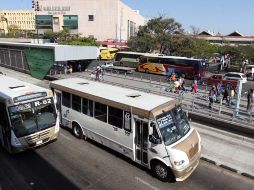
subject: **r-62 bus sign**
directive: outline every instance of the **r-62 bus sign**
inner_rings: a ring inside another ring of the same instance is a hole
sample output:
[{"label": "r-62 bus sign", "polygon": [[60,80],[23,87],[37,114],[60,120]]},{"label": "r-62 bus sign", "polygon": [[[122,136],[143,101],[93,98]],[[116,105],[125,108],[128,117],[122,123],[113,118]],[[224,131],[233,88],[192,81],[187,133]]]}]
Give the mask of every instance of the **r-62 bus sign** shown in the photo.
[{"label": "r-62 bus sign", "polygon": [[34,106],[37,107],[43,105],[51,104],[52,103],[52,99],[48,98],[48,99],[39,100],[34,102]]}]

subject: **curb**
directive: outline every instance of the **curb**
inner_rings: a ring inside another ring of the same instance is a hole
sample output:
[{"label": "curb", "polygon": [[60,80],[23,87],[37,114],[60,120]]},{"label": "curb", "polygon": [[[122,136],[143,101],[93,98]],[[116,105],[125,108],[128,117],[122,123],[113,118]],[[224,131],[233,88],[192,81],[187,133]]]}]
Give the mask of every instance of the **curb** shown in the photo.
[{"label": "curb", "polygon": [[254,176],[250,174],[242,172],[239,171],[231,167],[227,166],[226,165],[217,163],[214,161],[205,157],[201,157],[200,159],[211,164],[215,165],[227,170],[235,173],[240,174],[240,175],[250,179],[254,180]]}]

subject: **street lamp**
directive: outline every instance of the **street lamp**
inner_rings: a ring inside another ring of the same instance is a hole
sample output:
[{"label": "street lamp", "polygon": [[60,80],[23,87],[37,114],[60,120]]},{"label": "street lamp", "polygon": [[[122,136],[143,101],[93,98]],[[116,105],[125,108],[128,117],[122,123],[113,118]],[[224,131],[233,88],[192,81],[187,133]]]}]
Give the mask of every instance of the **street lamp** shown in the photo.
[{"label": "street lamp", "polygon": [[37,11],[39,11],[39,2],[34,0],[32,0],[32,7],[35,12],[36,16],[35,16],[35,26],[37,37],[38,42],[37,40],[38,44],[39,42],[39,36],[38,32],[37,19],[36,17],[37,17]]}]

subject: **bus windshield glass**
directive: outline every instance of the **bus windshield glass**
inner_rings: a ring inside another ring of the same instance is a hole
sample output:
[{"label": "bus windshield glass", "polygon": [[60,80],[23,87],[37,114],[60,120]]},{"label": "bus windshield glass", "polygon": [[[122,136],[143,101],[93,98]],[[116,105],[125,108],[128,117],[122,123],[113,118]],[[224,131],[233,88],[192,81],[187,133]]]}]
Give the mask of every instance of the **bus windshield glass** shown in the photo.
[{"label": "bus windshield glass", "polygon": [[56,115],[52,97],[47,99],[39,100],[38,101],[22,104],[16,105],[18,106],[13,106],[9,108],[10,117],[13,129],[15,134],[18,138],[24,136],[40,131],[47,128],[51,127],[56,124]]},{"label": "bus windshield glass", "polygon": [[164,142],[166,146],[170,145],[176,142],[186,135],[189,131],[190,130],[190,126],[186,117],[180,106],[178,106],[172,110],[164,113],[157,116],[156,119],[158,125]]}]

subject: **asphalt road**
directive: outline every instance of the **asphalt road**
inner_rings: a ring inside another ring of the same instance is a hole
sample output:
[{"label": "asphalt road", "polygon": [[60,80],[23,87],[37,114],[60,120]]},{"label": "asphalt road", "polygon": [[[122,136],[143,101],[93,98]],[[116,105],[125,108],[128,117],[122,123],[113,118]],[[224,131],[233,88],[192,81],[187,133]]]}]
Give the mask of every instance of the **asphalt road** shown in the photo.
[{"label": "asphalt road", "polygon": [[92,141],[77,140],[67,129],[61,129],[60,137],[57,141],[34,151],[30,151],[12,156],[6,153],[4,150],[0,149],[0,174],[4,174],[4,177],[9,179],[9,184],[12,184],[10,189],[15,189],[19,190],[26,189],[46,190],[55,189],[92,189],[96,190],[117,189],[130,189],[159,190],[170,189],[174,190],[178,189],[213,190],[224,190],[253,189],[254,185],[254,181],[218,167],[202,161],[194,173],[186,181],[182,182],[168,183],[162,182],[153,177],[150,172],[134,163],[125,157]]}]

